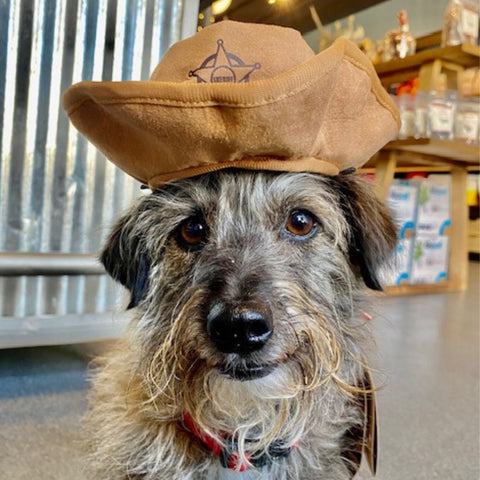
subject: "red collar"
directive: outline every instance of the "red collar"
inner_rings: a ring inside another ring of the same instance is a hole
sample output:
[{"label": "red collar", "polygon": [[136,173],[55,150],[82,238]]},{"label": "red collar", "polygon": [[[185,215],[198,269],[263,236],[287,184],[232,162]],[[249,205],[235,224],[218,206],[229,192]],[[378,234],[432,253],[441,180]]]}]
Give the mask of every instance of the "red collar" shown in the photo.
[{"label": "red collar", "polygon": [[271,444],[266,454],[253,458],[249,452],[244,453],[247,460],[240,463],[240,456],[238,452],[238,445],[235,437],[224,432],[217,432],[217,435],[224,441],[225,447],[221,444],[213,437],[201,431],[192,418],[190,414],[185,412],[183,415],[183,421],[188,430],[211,452],[220,458],[221,463],[224,468],[235,470],[242,472],[248,469],[250,465],[259,468],[268,465],[277,458],[287,457],[290,453],[296,447],[298,443],[296,443],[291,446],[286,446],[284,442],[280,440]]}]

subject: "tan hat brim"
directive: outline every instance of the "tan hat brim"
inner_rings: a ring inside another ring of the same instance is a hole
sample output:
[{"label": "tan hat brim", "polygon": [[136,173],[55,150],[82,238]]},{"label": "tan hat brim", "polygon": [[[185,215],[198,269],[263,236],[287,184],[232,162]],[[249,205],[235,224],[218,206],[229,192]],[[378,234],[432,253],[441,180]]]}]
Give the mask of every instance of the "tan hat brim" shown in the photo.
[{"label": "tan hat brim", "polygon": [[383,88],[370,62],[354,44],[344,39],[339,39],[330,48],[301,64],[274,77],[243,84],[204,83],[200,84],[151,81],[137,82],[81,82],[69,88],[63,97],[64,106],[73,124],[109,159],[133,177],[155,189],[169,181],[229,167],[287,171],[308,171],[333,175],[346,168],[360,166],[397,133],[400,121],[395,105]]}]

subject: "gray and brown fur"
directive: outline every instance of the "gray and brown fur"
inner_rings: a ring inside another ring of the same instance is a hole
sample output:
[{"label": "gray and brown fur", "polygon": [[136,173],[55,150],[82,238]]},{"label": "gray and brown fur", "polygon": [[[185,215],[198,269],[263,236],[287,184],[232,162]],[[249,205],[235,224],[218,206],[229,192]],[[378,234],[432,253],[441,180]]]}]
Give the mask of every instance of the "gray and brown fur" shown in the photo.
[{"label": "gray and brown fur", "polygon": [[[101,361],[94,377],[87,426],[92,474],[96,480],[144,480],[309,479],[347,480],[356,472],[362,438],[357,438],[364,415],[357,401],[366,373],[364,350],[370,336],[361,314],[364,285],[379,290],[378,269],[389,257],[395,243],[395,228],[387,211],[357,175],[339,175],[335,177],[298,173],[266,173],[227,170],[175,182],[143,198],[115,225],[101,258],[108,272],[131,292],[132,322],[113,352]],[[219,352],[207,334],[206,319],[215,304],[268,311],[274,331],[262,349],[245,354]],[[253,454],[263,455],[274,440],[299,444],[286,458],[275,460],[264,468],[239,473],[226,469],[186,428],[181,416],[188,411],[201,429],[213,435],[223,430],[237,434],[241,456],[245,440],[254,438]],[[193,215],[204,218],[209,231],[204,245],[188,250],[178,241],[178,227]],[[317,221],[317,231],[308,238],[296,238],[285,231],[286,218],[296,209],[310,211]],[[270,366],[271,374],[243,382],[221,372],[240,370],[247,364]]]}]

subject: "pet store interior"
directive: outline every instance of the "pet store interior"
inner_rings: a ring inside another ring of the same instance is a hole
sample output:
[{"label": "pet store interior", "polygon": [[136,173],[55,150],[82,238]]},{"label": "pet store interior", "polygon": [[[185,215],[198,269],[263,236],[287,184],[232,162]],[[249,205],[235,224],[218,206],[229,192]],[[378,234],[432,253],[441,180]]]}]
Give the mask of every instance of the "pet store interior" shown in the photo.
[{"label": "pet store interior", "polygon": [[[365,316],[376,341],[369,354],[376,391],[378,422],[378,480],[474,480],[480,478],[479,367],[480,280],[479,147],[480,137],[479,2],[472,0],[71,0],[14,0],[0,2],[0,458],[0,478],[15,480],[86,480],[80,443],[82,418],[87,410],[91,359],[110,347],[125,332],[129,319],[124,290],[107,277],[97,255],[115,219],[143,193],[140,184],[110,163],[70,125],[61,103],[62,94],[71,84],[83,80],[147,80],[163,54],[174,43],[225,19],[288,26],[299,30],[316,55],[342,36],[356,43],[373,64],[382,84],[398,106],[401,122],[398,138],[391,140],[358,171],[371,183],[379,199],[389,204],[400,231],[393,264],[382,272],[383,293],[369,292]],[[365,464],[355,478],[374,478]]]}]

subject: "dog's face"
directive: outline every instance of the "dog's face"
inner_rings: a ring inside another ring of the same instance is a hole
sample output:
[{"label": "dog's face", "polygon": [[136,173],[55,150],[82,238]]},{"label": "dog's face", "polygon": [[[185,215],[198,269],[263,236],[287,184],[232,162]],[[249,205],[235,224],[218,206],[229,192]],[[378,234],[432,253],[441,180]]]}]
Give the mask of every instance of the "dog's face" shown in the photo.
[{"label": "dog's face", "polygon": [[[130,290],[130,307],[136,307],[136,321],[132,328],[139,346],[138,373],[145,388],[143,401],[157,403],[157,415],[175,418],[188,410],[205,429],[214,426],[237,429],[243,424],[248,433],[272,437],[284,428],[282,435],[291,438],[305,425],[309,394],[323,387],[325,391],[355,388],[362,373],[361,329],[356,310],[357,295],[364,285],[378,289],[377,268],[390,254],[395,242],[395,230],[387,212],[364,184],[353,175],[329,177],[307,174],[284,174],[223,171],[177,182],[141,199],[135,207],[118,222],[102,255],[102,260],[108,272]],[[282,413],[298,420],[296,428],[283,426]]]}]

